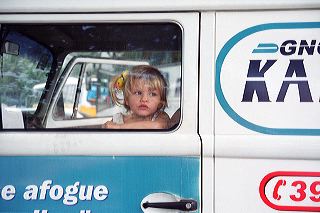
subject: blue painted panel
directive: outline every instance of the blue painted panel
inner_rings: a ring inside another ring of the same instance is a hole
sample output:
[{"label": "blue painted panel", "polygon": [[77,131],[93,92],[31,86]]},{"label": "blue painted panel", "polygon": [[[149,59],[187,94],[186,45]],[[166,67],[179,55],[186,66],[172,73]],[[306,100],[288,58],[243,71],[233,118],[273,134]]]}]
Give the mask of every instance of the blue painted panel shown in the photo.
[{"label": "blue painted panel", "polygon": [[[199,203],[199,169],[200,163],[199,158],[189,157],[0,157],[0,193],[0,212],[34,212],[34,210],[48,210],[48,213],[55,212],[79,212],[82,210],[91,210],[91,213],[99,212],[132,213],[137,212],[141,213],[140,204],[141,200],[149,194],[157,192],[168,192],[186,198],[191,198],[196,199]],[[64,200],[66,203],[73,198],[64,199],[67,187],[76,183],[77,181],[81,187],[86,186],[86,195],[88,192],[88,185],[94,186],[93,192],[99,185],[101,192],[97,191],[97,196],[92,195],[91,200],[79,200],[79,191],[74,195],[73,199],[77,199],[77,203],[70,205],[63,204]],[[46,192],[45,199],[40,199],[40,193],[46,191],[41,186],[45,180],[51,180],[52,182]],[[15,189],[15,193],[2,188],[11,184]],[[23,195],[32,195],[32,191],[37,198],[29,200]],[[30,189],[30,187],[38,187],[38,192]],[[60,194],[63,190],[63,197]],[[104,199],[99,201],[96,198]],[[107,188],[107,192],[102,190]],[[13,195],[14,199],[10,199]]]}]

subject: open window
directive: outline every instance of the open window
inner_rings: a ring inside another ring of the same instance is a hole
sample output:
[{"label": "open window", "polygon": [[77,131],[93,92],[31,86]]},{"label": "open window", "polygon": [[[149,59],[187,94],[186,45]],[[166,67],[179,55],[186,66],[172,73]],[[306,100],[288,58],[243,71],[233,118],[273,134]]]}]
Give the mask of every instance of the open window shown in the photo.
[{"label": "open window", "polygon": [[170,118],[180,109],[181,97],[182,32],[180,26],[173,23],[103,23],[51,24],[5,24],[1,25],[1,75],[0,86],[2,119],[3,129],[12,129],[83,128],[100,128],[105,122],[110,121],[115,113],[126,113],[127,109],[118,105],[112,100],[110,92],[110,83],[115,76],[137,65],[148,65],[158,68],[168,84],[167,93],[168,106],[164,110]]}]

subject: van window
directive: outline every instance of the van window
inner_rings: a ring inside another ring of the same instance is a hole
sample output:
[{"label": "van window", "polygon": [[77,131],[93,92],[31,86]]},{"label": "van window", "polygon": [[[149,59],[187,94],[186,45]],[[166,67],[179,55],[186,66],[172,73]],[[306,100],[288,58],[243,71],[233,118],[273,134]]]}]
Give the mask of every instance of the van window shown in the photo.
[{"label": "van window", "polygon": [[1,24],[1,68],[0,82],[2,129],[36,129],[66,128],[70,129],[93,128],[99,129],[105,127],[105,123],[114,119],[114,115],[121,113],[124,118],[134,112],[127,107],[116,101],[114,97],[125,99],[123,90],[114,91],[112,85],[116,78],[123,73],[130,73],[133,68],[140,65],[150,66],[159,70],[166,83],[166,91],[167,105],[156,110],[168,116],[168,126],[164,129],[169,129],[178,123],[170,124],[170,119],[180,108],[180,102],[182,50],[182,31],[178,25],[171,23],[116,23],[49,24]]}]

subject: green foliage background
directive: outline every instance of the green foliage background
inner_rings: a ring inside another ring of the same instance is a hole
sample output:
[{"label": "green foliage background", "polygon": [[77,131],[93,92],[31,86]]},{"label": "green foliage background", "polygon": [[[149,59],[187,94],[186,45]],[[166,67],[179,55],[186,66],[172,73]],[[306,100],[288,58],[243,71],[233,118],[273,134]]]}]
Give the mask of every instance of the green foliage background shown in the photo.
[{"label": "green foliage background", "polygon": [[34,106],[39,100],[41,94],[34,94],[33,87],[37,84],[46,82],[47,76],[48,71],[49,73],[50,66],[48,66],[43,70],[37,68],[37,62],[30,59],[30,58],[14,55],[4,54],[1,58],[1,73],[0,86],[1,102],[9,106],[16,106],[20,108],[25,108],[36,107]]}]

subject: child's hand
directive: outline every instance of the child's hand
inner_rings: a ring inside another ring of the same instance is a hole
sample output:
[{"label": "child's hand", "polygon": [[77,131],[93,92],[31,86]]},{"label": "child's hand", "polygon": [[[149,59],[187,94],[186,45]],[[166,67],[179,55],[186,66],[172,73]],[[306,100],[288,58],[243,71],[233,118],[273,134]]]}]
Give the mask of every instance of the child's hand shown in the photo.
[{"label": "child's hand", "polygon": [[120,125],[115,123],[111,121],[107,121],[106,123],[102,125],[103,128],[114,129],[120,129]]}]

